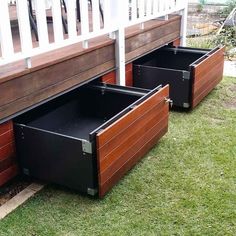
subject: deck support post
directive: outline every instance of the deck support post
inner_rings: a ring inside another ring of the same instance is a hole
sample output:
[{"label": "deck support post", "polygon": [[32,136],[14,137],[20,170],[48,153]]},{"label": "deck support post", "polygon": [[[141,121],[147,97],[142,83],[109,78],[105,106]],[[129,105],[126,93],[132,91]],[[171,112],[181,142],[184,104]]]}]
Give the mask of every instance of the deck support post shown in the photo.
[{"label": "deck support post", "polygon": [[124,28],[118,28],[120,29],[115,32],[116,35],[115,50],[116,70],[116,84],[120,85],[125,86],[126,82],[125,75],[125,33]]},{"label": "deck support post", "polygon": [[181,30],[180,37],[181,35],[180,41],[180,45],[182,46],[186,46],[186,42],[187,30],[187,21],[188,9],[188,5],[187,1],[184,1],[187,3],[183,3],[186,5],[185,6],[183,10],[181,10],[181,17],[182,15],[181,24]]},{"label": "deck support post", "polygon": [[124,1],[110,0],[110,8],[111,6],[110,13],[113,18],[113,24],[117,25],[117,27],[114,33],[110,33],[109,36],[114,39],[115,37],[115,56],[116,76],[116,84],[120,85],[125,86],[126,82],[125,75],[125,26],[128,20],[128,1]]},{"label": "deck support post", "polygon": [[88,42],[88,40],[84,40],[82,43],[83,48],[86,49],[89,47]]},{"label": "deck support post", "polygon": [[28,57],[26,58],[25,59],[25,64],[27,69],[28,69],[32,68],[32,64],[31,59],[32,58]]},{"label": "deck support post", "polygon": [[143,30],[144,30],[144,23],[142,23],[144,22],[140,23],[140,29]]}]

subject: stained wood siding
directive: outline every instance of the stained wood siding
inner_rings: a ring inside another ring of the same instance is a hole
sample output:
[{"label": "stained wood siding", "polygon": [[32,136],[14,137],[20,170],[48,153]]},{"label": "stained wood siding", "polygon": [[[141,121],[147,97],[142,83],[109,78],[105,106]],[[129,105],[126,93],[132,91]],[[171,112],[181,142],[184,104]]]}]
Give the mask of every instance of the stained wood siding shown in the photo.
[{"label": "stained wood siding", "polygon": [[12,178],[17,174],[18,170],[16,163],[15,152],[15,146],[14,141],[13,128],[12,121],[8,121],[0,125],[0,187]]},{"label": "stained wood siding", "polygon": [[169,96],[169,87],[168,85],[143,102],[117,121],[97,135],[97,152],[98,170],[99,192],[99,196],[103,197],[107,191],[109,191],[127,171],[133,167],[138,160],[142,158],[145,153],[167,132],[168,128],[169,104],[165,102],[165,98]]},{"label": "stained wood siding", "polygon": [[[127,64],[125,70],[126,86],[132,86],[133,84],[133,70],[132,63],[128,63],[130,64]],[[114,71],[110,72],[102,76],[101,81],[109,84],[116,84],[116,73],[117,72]]]},{"label": "stained wood siding", "polygon": [[208,56],[208,57],[192,68],[193,77],[192,98],[192,108],[196,107],[203,98],[221,81],[223,76],[224,58],[224,54],[225,48],[223,47],[221,48],[220,48],[212,54]]},{"label": "stained wood siding", "polygon": [[156,49],[174,41],[180,37],[181,16],[172,16],[169,20],[160,22],[159,23],[157,19],[152,21],[150,26],[145,26],[145,29],[140,31],[140,29],[129,33],[126,38],[125,46],[126,56],[126,61],[132,61],[145,54]]}]

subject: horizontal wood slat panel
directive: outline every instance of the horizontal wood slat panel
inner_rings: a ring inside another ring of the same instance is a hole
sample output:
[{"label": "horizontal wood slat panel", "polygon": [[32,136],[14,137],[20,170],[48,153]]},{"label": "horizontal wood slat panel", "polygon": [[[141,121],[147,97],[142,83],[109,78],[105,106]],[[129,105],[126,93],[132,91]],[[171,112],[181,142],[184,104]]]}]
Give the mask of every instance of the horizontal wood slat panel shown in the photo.
[{"label": "horizontal wood slat panel", "polygon": [[220,77],[222,78],[223,69],[223,65],[224,65],[222,61],[221,62],[221,66],[220,64],[216,64],[204,77],[205,78],[201,80],[196,84],[194,84],[194,96],[197,97],[205,88],[208,84],[212,83],[212,81],[216,80]]},{"label": "horizontal wood slat panel", "polygon": [[108,70],[113,67],[115,63],[114,60],[113,60],[93,68],[78,75],[76,75],[66,80],[45,88],[41,90],[36,91],[33,93],[27,96],[21,98],[11,103],[4,106],[0,107],[0,119],[9,116],[30,106],[32,106],[49,98],[49,96],[52,100],[52,96],[54,96],[68,89],[70,89],[87,80],[102,73],[107,70]]},{"label": "horizontal wood slat panel", "polygon": [[220,48],[216,51],[210,55],[205,59],[195,66],[195,74],[196,76],[200,75],[199,79],[200,77],[201,79],[201,75],[203,75],[209,70],[210,66],[214,65],[215,59],[216,61],[219,57],[223,58],[224,56],[225,47],[222,47]]},{"label": "horizontal wood slat panel", "polygon": [[46,68],[41,69],[40,71],[36,71],[32,73],[18,78],[14,80],[7,81],[0,86],[0,102],[1,106],[2,106],[20,98],[29,95],[35,91],[43,89],[48,87],[61,81],[63,81],[77,74],[83,73],[83,72],[102,64],[106,62],[114,59],[114,53],[115,53],[113,45],[109,45],[109,46],[99,49],[69,60],[60,63]]},{"label": "horizontal wood slat panel", "polygon": [[0,147],[0,161],[12,156],[15,155],[15,149],[14,142],[10,143],[8,143],[8,144],[2,147]]},{"label": "horizontal wood slat panel", "polygon": [[16,161],[14,156],[10,156],[12,157],[9,157],[3,160],[0,160],[0,173],[4,171],[10,167],[15,164]]},{"label": "horizontal wood slat panel", "polygon": [[1,186],[6,183],[18,174],[18,168],[16,164],[13,165],[4,171],[0,173],[0,186]]},{"label": "horizontal wood slat panel", "polygon": [[196,81],[194,81],[194,88],[197,89],[201,86],[201,84],[205,82],[205,80],[208,80],[209,76],[213,78],[214,78],[214,74],[216,74],[215,70],[221,70],[223,69],[222,66],[224,62],[224,59],[222,57],[218,57],[212,64],[208,69],[207,71],[203,71],[205,72],[197,75],[195,73],[194,75],[196,79]]},{"label": "horizontal wood slat panel", "polygon": [[215,79],[211,81],[206,86],[198,96],[194,98],[193,103],[193,107],[196,107],[204,97],[211,92],[213,88],[215,88],[216,85],[222,80],[222,76],[220,75],[219,74],[218,79]]},{"label": "horizontal wood slat panel", "polygon": [[8,144],[8,143],[12,143],[12,142],[14,139],[13,130],[9,130],[11,131],[8,131],[0,135],[0,147],[2,147]]},{"label": "horizontal wood slat panel", "polygon": [[176,20],[178,21],[173,21],[167,22],[167,24],[166,25],[162,25],[147,32],[141,33],[137,35],[127,39],[126,42],[125,46],[126,53],[128,53],[146,45],[161,38],[160,37],[160,36],[163,37],[167,35],[169,35],[177,31],[180,31],[180,20]]},{"label": "horizontal wood slat panel", "polygon": [[121,132],[127,127],[127,124],[129,124],[134,121],[138,117],[145,113],[146,109],[151,109],[158,103],[163,102],[163,107],[165,103],[164,98],[169,96],[169,87],[168,85],[163,88],[156,94],[153,95],[145,101],[136,107],[129,113],[125,115],[110,126],[106,129],[99,133],[97,141],[98,147],[98,149],[100,149],[113,138],[114,138],[114,134],[118,135]]},{"label": "horizontal wood slat panel", "polygon": [[136,138],[135,136],[133,140],[128,140],[125,147],[125,144],[122,150],[122,145],[120,146],[120,150],[117,151],[117,156],[111,156],[111,161],[109,155],[107,159],[109,163],[105,166],[103,171],[99,174],[100,180],[102,185],[109,179],[113,176],[116,171],[127,162],[127,157],[128,157],[132,156],[134,152],[140,148],[140,147],[144,142],[146,138],[148,138],[147,132],[151,131],[152,129],[154,133],[155,131],[153,130],[158,130],[158,131],[164,127],[166,127],[168,122],[168,112],[164,111],[160,115],[156,121],[156,122],[152,120],[149,125],[147,130],[142,132],[137,132]]},{"label": "horizontal wood slat panel", "polygon": [[[125,132],[125,130],[123,135],[124,137],[124,134],[129,135],[129,138],[121,137],[126,139],[123,141],[121,138],[122,142],[116,145],[118,146],[112,150],[101,163],[100,165],[100,169],[101,177],[104,173],[104,172],[118,160],[120,161],[121,160],[126,158],[126,154],[125,154],[130,147],[130,145],[140,138],[149,128],[155,126],[159,121],[163,119],[167,112],[168,114],[167,108],[168,110],[167,106],[164,106],[166,107],[156,114],[156,116],[149,118],[146,114],[148,120],[147,121],[143,121],[141,128],[136,128],[140,126],[136,125],[135,124],[135,128],[138,129],[130,136],[128,129],[126,133]],[[101,180],[102,182],[102,177]]]},{"label": "horizontal wood slat panel", "polygon": [[[101,158],[101,165],[106,162],[107,157],[108,155],[110,160],[110,157],[111,153],[115,150],[121,145],[126,142],[135,135],[138,135],[136,131],[142,130],[140,131],[145,131],[144,127],[147,128],[143,125],[150,121],[154,118],[158,118],[162,111],[163,113],[163,101],[161,101],[149,109],[147,107],[147,109],[144,113],[131,123],[127,124],[127,126],[120,133],[116,135],[114,133],[114,137],[112,138],[102,147],[99,150],[100,155],[105,158]],[[100,171],[104,170],[103,169],[102,166]],[[138,130],[134,129],[138,127]],[[126,128],[127,132],[124,132]]]},{"label": "horizontal wood slat panel", "polygon": [[192,68],[193,78],[192,99],[192,106],[193,108],[198,105],[198,104],[221,80],[223,76],[224,58],[224,47],[219,49],[197,65]]},{"label": "horizontal wood slat panel", "polygon": [[[170,43],[174,40],[179,37],[180,33],[179,31],[176,31],[172,33],[165,36],[162,36],[160,39],[160,36],[154,41],[150,43],[136,49],[132,51],[128,52],[126,52],[126,62],[130,62],[138,58],[144,54],[145,54],[163,46],[166,44]],[[135,41],[135,39],[133,39],[133,44]]]},{"label": "horizontal wood slat panel", "polygon": [[149,140],[141,147],[140,148],[135,155],[131,158],[111,177],[100,189],[99,196],[102,197],[122,178],[143,156],[154,146],[157,142],[168,130],[168,126],[164,127],[163,127],[158,134],[157,134]]},{"label": "horizontal wood slat panel", "polygon": [[2,124],[0,124],[0,135],[8,131],[13,129],[13,126],[12,121],[7,121],[9,122],[6,122]]},{"label": "horizontal wood slat panel", "polygon": [[[114,173],[115,173],[121,168],[127,168],[125,166],[128,161],[133,158],[142,158],[140,157],[136,157],[136,153],[140,151],[138,150],[143,147],[145,149],[145,144],[154,137],[159,136],[158,132],[164,127],[161,126],[167,126],[168,120],[169,105],[164,101],[165,97],[169,97],[169,86],[167,85],[162,89],[154,94],[136,107],[117,121],[97,135],[97,154],[99,182],[99,194],[101,198],[105,193],[103,186],[107,179],[113,178]],[[121,142],[119,146],[119,150],[113,155],[114,145],[112,144],[113,140],[116,144],[120,136]],[[166,123],[157,124],[159,116],[160,114],[160,119],[163,118]],[[160,104],[163,106],[159,106],[160,111],[158,112],[154,108],[159,105]],[[115,177],[113,182],[111,180],[112,185],[116,184],[117,181]],[[145,112],[147,111],[152,111],[157,121],[154,120],[151,112]],[[130,131],[131,132],[131,136],[127,133]],[[137,121],[141,118],[142,122]],[[107,151],[99,151],[103,149]],[[148,120],[150,115],[152,117]],[[145,128],[140,128],[142,126]],[[133,134],[133,129],[135,131]],[[111,153],[111,156],[108,154]],[[107,149],[106,144],[108,147]]]}]

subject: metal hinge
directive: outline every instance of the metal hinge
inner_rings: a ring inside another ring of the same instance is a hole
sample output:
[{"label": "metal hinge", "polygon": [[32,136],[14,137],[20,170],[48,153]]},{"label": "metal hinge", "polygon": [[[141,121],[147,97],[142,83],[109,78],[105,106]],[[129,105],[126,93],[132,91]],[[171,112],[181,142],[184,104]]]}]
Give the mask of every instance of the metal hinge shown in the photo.
[{"label": "metal hinge", "polygon": [[25,168],[22,169],[24,170],[22,170],[24,174],[29,176],[30,174],[30,173],[29,169]]},{"label": "metal hinge", "polygon": [[98,190],[96,189],[88,188],[87,190],[87,194],[93,196],[95,196],[97,194]]},{"label": "metal hinge", "polygon": [[86,140],[82,140],[82,150],[84,154],[88,153],[86,154],[92,154],[92,143]]},{"label": "metal hinge", "polygon": [[173,100],[169,99],[171,98],[166,97],[165,100],[165,102],[170,104],[171,108],[173,105]]},{"label": "metal hinge", "polygon": [[21,127],[21,139],[22,139],[26,138],[24,136],[24,127],[21,126],[20,129]]},{"label": "metal hinge", "polygon": [[182,78],[183,80],[188,79],[190,79],[190,72],[186,71],[182,71]]},{"label": "metal hinge", "polygon": [[190,106],[190,104],[188,103],[183,103],[183,107],[185,108],[189,108]]}]

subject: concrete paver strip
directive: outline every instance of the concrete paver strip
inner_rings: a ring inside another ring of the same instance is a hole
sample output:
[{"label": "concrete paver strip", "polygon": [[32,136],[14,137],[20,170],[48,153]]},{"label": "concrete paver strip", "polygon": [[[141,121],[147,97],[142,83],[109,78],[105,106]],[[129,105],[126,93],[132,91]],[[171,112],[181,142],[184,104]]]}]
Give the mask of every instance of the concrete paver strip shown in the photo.
[{"label": "concrete paver strip", "polygon": [[224,66],[224,76],[236,77],[236,60],[234,61],[225,61]]},{"label": "concrete paver strip", "polygon": [[3,205],[0,208],[0,220],[2,219],[14,210],[19,206],[23,204],[24,202],[35,194],[43,188],[45,186],[42,184],[37,183],[33,183],[30,185],[7,202]]}]

